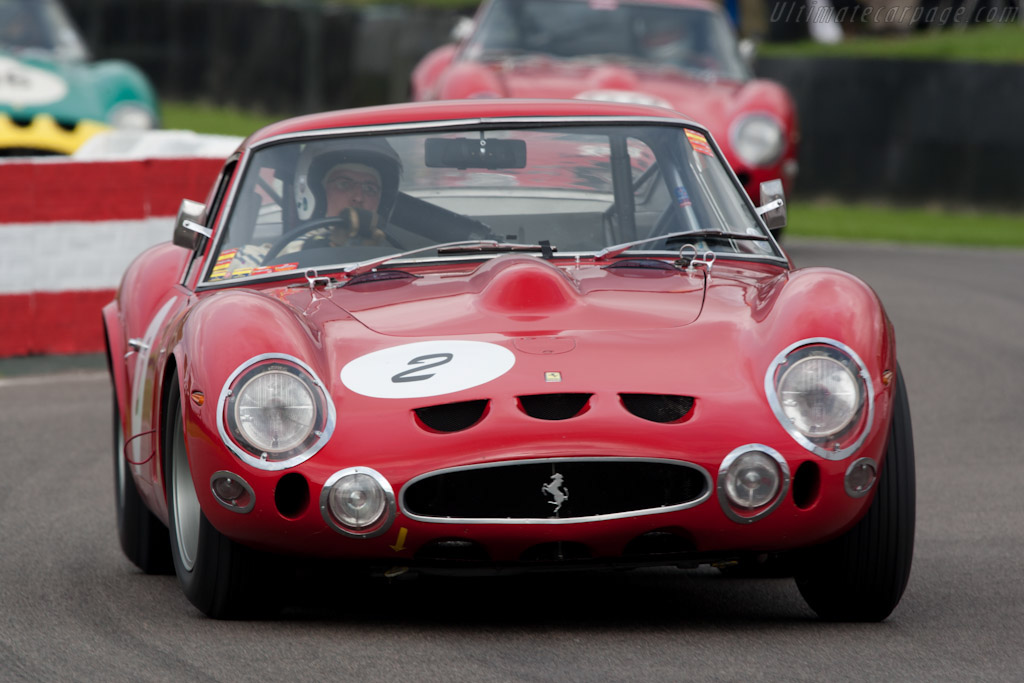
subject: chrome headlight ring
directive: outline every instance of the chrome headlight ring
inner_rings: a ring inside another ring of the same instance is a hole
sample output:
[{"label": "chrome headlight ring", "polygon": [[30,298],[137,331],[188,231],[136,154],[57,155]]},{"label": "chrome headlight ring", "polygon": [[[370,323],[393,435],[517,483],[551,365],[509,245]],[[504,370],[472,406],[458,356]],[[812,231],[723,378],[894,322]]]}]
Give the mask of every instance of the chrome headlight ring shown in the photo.
[{"label": "chrome headlight ring", "polygon": [[228,377],[221,392],[217,407],[217,428],[223,443],[243,461],[261,470],[276,471],[297,466],[317,453],[330,438],[336,425],[335,407],[323,384],[310,367],[297,358],[283,354],[262,354],[247,360]]},{"label": "chrome headlight ring", "polygon": [[862,359],[848,346],[836,340],[827,338],[808,338],[790,345],[776,356],[766,372],[764,386],[767,399],[779,423],[801,446],[827,460],[842,460],[854,453],[864,443],[874,416],[874,391],[872,379]]}]

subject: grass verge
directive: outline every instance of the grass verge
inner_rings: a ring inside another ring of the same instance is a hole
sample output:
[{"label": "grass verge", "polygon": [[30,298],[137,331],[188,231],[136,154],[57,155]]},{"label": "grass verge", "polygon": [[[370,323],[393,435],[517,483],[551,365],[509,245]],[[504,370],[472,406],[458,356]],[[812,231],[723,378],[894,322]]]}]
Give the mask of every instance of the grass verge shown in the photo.
[{"label": "grass verge", "polygon": [[247,136],[258,129],[286,117],[248,112],[232,108],[201,103],[174,101],[163,101],[161,105],[163,127],[170,130],[189,130],[206,134]]},{"label": "grass verge", "polygon": [[973,25],[964,29],[930,30],[897,35],[853,35],[837,45],[822,44],[809,40],[781,43],[764,43],[758,47],[759,55],[768,57],[900,59],[1024,64],[1024,16],[1015,23]]},{"label": "grass verge", "polygon": [[796,201],[788,205],[789,223],[785,234],[794,236],[838,239],[922,243],[993,247],[998,246],[1024,248],[1024,214],[957,211],[855,204]]}]

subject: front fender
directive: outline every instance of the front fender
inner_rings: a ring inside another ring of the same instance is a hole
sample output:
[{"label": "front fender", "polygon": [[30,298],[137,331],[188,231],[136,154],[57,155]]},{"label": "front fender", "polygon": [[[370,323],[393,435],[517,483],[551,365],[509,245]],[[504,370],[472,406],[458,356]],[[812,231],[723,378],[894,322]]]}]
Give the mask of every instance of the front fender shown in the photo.
[{"label": "front fender", "polygon": [[121,325],[120,314],[116,301],[111,301],[101,311],[104,330],[105,344],[108,366],[111,376],[115,401],[122,419],[125,414],[129,394],[127,373],[124,361],[126,350],[126,344],[124,331]]}]

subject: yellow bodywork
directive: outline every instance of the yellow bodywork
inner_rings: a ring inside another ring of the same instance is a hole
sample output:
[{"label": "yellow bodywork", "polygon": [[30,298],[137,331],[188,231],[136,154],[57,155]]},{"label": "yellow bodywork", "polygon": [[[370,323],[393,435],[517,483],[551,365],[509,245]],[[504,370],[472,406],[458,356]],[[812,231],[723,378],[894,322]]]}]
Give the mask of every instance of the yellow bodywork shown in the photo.
[{"label": "yellow bodywork", "polygon": [[72,130],[68,130],[57,123],[53,117],[48,114],[37,114],[29,125],[20,125],[11,119],[8,114],[0,112],[0,150],[10,148],[37,150],[50,153],[70,155],[96,133],[110,129],[108,125],[97,121],[87,120],[80,120]]}]

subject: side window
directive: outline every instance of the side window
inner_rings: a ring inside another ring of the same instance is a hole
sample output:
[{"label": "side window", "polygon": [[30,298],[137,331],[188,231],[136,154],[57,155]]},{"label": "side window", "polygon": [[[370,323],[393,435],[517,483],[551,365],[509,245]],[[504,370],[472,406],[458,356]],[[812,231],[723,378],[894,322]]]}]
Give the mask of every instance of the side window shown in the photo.
[{"label": "side window", "polygon": [[[213,190],[208,198],[206,209],[202,220],[204,225],[211,227],[220,210],[237,163],[237,158],[233,158],[225,165],[217,179]],[[192,289],[199,275],[199,269],[204,260],[205,253],[209,251],[212,240],[208,240],[205,248],[200,252],[194,253],[185,274],[183,283]]]}]

